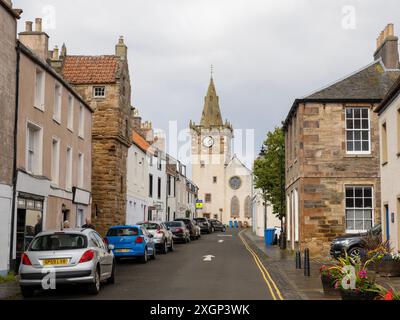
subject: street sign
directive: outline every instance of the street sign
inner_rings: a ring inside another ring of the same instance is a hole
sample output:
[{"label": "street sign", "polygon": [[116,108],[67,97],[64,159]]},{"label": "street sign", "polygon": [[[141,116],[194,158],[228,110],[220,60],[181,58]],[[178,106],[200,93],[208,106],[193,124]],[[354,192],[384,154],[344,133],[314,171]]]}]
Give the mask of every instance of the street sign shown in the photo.
[{"label": "street sign", "polygon": [[201,200],[196,200],[196,209],[202,209],[203,207],[203,201]]}]

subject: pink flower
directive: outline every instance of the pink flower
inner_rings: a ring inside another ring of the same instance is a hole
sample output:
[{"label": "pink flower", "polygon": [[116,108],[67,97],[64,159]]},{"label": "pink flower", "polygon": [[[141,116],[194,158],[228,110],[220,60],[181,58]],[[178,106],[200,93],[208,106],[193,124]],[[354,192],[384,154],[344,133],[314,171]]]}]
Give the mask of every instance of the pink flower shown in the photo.
[{"label": "pink flower", "polygon": [[367,273],[365,269],[363,269],[359,271],[359,276],[362,280],[363,279],[367,278]]}]

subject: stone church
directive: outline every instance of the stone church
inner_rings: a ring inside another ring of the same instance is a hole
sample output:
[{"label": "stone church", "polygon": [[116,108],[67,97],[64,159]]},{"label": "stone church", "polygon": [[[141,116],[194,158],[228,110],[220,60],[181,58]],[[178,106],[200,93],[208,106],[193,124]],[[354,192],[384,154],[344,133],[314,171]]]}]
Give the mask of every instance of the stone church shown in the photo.
[{"label": "stone church", "polygon": [[219,105],[219,98],[217,94],[212,76],[204,102],[204,106],[201,118],[200,124],[196,124],[190,120],[192,164],[192,169],[193,181],[199,188],[198,198],[203,201],[203,208],[197,211],[197,215],[209,218],[214,218],[219,220],[226,224],[230,221],[236,221],[240,224],[244,224],[251,225],[252,207],[252,202],[251,198],[252,190],[252,173],[237,157],[233,152],[233,147],[234,131],[232,125],[226,120],[223,122]]}]

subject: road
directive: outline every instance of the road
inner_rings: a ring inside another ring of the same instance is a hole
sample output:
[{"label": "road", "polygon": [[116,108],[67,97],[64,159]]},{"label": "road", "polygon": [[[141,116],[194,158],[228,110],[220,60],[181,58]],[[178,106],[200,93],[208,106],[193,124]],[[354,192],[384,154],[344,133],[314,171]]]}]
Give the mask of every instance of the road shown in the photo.
[{"label": "road", "polygon": [[[193,241],[189,244],[176,244],[175,251],[164,255],[158,253],[156,260],[152,260],[145,264],[132,260],[121,261],[117,266],[116,283],[112,285],[102,284],[101,292],[95,296],[90,296],[81,288],[63,288],[55,290],[37,292],[34,299],[101,299],[178,300],[186,300],[190,299],[203,300],[216,300],[221,299],[236,300],[266,300],[279,299],[280,295],[266,269],[249,250],[251,250],[243,241],[241,235],[236,231],[227,231],[226,233],[216,232],[209,235],[203,235],[200,240]],[[212,255],[211,261],[203,261],[205,256]]]}]

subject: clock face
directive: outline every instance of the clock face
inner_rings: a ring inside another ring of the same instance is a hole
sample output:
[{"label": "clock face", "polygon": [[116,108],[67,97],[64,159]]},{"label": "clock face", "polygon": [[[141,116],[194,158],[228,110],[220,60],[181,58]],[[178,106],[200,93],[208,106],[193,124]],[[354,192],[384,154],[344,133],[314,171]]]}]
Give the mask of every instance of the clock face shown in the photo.
[{"label": "clock face", "polygon": [[232,189],[236,190],[240,188],[242,183],[241,179],[237,176],[233,176],[235,177],[231,177],[229,181],[229,184]]},{"label": "clock face", "polygon": [[210,136],[206,137],[203,140],[203,144],[204,146],[209,148],[213,146],[214,142],[214,139]]}]

